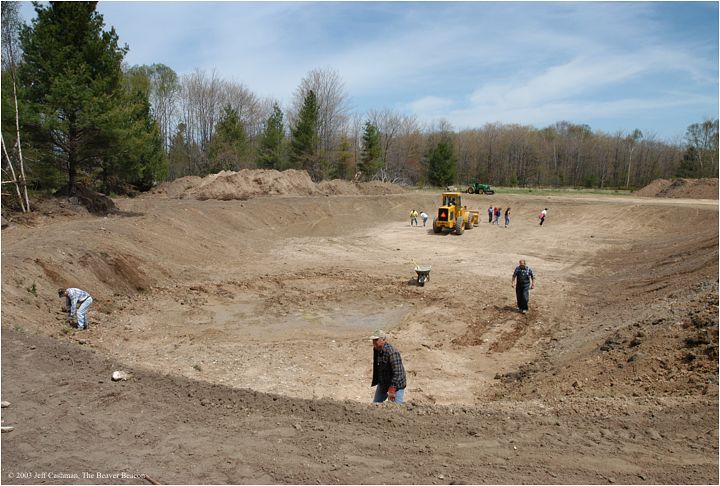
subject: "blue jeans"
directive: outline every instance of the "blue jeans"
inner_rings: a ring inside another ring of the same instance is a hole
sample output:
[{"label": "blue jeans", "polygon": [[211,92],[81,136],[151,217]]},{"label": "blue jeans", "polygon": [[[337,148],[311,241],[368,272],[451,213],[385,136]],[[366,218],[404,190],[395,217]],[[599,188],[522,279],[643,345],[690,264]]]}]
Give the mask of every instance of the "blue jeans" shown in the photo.
[{"label": "blue jeans", "polygon": [[[385,386],[378,385],[376,389],[375,395],[372,403],[380,403],[385,401],[388,397],[387,391],[389,387]],[[396,391],[396,398],[394,403],[398,404],[402,404],[404,401],[404,393],[405,389],[400,389]]]},{"label": "blue jeans", "polygon": [[516,294],[517,304],[520,311],[528,311],[529,295],[530,283],[524,284],[517,281],[516,288]]},{"label": "blue jeans", "polygon": [[92,297],[88,297],[79,307],[77,311],[78,329],[86,329],[86,317],[87,311],[89,307],[93,302]]}]

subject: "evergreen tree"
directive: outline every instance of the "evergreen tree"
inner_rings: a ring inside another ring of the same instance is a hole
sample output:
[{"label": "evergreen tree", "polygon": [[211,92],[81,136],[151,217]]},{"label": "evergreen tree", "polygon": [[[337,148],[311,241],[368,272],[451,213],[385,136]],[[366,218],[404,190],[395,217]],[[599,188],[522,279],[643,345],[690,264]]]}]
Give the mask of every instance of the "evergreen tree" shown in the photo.
[{"label": "evergreen tree", "polygon": [[213,173],[225,170],[237,170],[241,168],[243,163],[247,157],[248,149],[248,143],[245,128],[239,117],[238,111],[228,105],[224,107],[222,116],[215,128],[215,132],[208,147],[209,171]]},{"label": "evergreen tree", "polygon": [[335,172],[332,176],[341,179],[348,179],[352,177],[354,173],[352,169],[352,160],[353,156],[351,143],[347,136],[342,136],[340,142],[338,157]]},{"label": "evergreen tree", "polygon": [[309,90],[304,99],[303,105],[300,111],[296,125],[292,131],[292,135],[290,161],[295,168],[305,169],[313,180],[317,182],[322,179],[322,169],[320,165],[318,150],[319,139],[318,132],[318,108],[316,95],[313,90]]},{"label": "evergreen tree", "polygon": [[126,100],[117,107],[99,118],[97,122],[103,129],[103,135],[92,142],[98,145],[112,146],[117,149],[107,153],[99,162],[102,186],[104,192],[126,192],[129,184],[143,190],[149,189],[156,181],[164,179],[167,175],[167,160],[163,151],[162,136],[158,124],[153,116],[149,101],[150,83],[149,74],[143,69],[130,69],[125,77],[125,89],[118,96]]},{"label": "evergreen tree", "polygon": [[698,150],[694,146],[689,146],[684,153],[683,158],[678,167],[675,176],[683,178],[694,178],[701,177],[700,172],[701,172],[700,155]]},{"label": "evergreen tree", "polygon": [[367,121],[364,127],[363,138],[363,148],[361,153],[360,162],[358,169],[362,174],[363,179],[368,180],[372,178],[378,170],[382,168],[382,149],[379,131],[376,126],[369,121]]},{"label": "evergreen tree", "polygon": [[268,169],[279,169],[283,168],[285,162],[283,113],[276,102],[273,106],[273,114],[267,119],[264,132],[261,139],[257,165],[261,168]]},{"label": "evergreen tree", "polygon": [[168,156],[169,162],[169,179],[173,180],[190,174],[191,162],[191,157],[185,134],[186,126],[184,123],[180,123],[177,128],[175,135],[171,139]]},{"label": "evergreen tree", "polygon": [[[142,190],[148,190],[157,182],[166,178],[168,169],[167,159],[164,153],[162,135],[159,124],[153,116],[149,98],[149,82],[145,89],[127,93],[127,104],[120,111],[122,118],[110,128],[116,134],[114,146],[118,147],[119,151],[112,153],[111,158],[119,159],[121,170],[120,179]],[[132,171],[127,169],[133,167]]]},{"label": "evergreen tree", "polygon": [[102,173],[118,176],[129,172],[129,180],[150,181],[162,173],[163,161],[154,154],[154,130],[146,97],[125,88],[121,64],[128,48],[118,46],[118,37],[114,30],[103,31],[103,17],[96,12],[96,2],[52,2],[47,6],[35,4],[37,19],[21,30],[20,39],[25,59],[17,73],[28,112],[22,121],[41,161],[63,168],[67,175],[68,192],[74,193],[78,171],[83,170],[91,176]]},{"label": "evergreen tree", "polygon": [[457,162],[453,154],[453,146],[451,140],[447,137],[443,137],[430,151],[426,158],[427,173],[430,184],[437,186],[445,186],[451,184],[455,179]]}]

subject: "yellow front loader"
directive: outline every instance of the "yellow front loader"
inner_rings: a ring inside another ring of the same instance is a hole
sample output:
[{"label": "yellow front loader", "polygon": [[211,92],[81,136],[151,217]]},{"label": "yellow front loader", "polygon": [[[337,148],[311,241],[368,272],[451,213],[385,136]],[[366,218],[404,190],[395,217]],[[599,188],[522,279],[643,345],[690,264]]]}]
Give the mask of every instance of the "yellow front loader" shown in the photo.
[{"label": "yellow front loader", "polygon": [[433,222],[433,231],[440,234],[444,229],[448,229],[452,232],[453,231],[458,235],[462,235],[465,229],[470,229],[479,223],[479,211],[469,211],[466,206],[463,206],[461,200],[462,194],[459,192],[446,192],[442,194],[442,205],[439,207],[437,215]]}]

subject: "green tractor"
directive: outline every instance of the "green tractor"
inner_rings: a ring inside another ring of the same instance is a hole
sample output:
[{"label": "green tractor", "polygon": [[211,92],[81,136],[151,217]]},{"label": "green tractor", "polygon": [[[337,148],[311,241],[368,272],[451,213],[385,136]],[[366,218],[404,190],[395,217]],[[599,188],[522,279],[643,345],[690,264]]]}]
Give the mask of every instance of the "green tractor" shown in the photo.
[{"label": "green tractor", "polygon": [[495,192],[489,184],[484,184],[476,182],[469,185],[467,189],[468,194],[481,194],[493,195]]}]

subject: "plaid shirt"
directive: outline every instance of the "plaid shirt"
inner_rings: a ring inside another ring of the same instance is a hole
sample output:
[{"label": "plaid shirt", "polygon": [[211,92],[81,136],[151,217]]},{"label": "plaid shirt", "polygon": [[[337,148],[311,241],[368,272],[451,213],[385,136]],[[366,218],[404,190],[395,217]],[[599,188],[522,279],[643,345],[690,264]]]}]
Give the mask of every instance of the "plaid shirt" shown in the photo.
[{"label": "plaid shirt", "polygon": [[529,284],[531,279],[535,278],[532,270],[528,265],[524,269],[519,266],[517,266],[513,273],[513,277],[517,279],[518,283]]},{"label": "plaid shirt", "polygon": [[83,290],[76,288],[67,288],[66,291],[66,296],[68,316],[71,317],[75,314],[79,303],[83,302],[91,296]]},{"label": "plaid shirt", "polygon": [[398,389],[404,389],[406,386],[406,375],[400,354],[390,343],[385,343],[381,351],[374,350],[373,375],[371,386],[379,385],[382,386],[394,386]]}]

